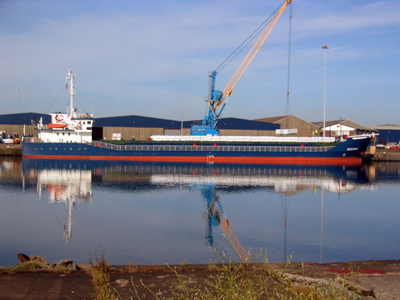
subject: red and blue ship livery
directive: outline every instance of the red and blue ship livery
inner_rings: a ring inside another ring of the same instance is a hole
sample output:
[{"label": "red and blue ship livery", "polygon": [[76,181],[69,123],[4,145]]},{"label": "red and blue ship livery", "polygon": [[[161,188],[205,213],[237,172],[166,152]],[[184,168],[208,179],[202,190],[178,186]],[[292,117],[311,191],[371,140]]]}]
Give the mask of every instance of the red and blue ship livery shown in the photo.
[{"label": "red and blue ship livery", "polygon": [[120,145],[97,141],[90,143],[63,143],[27,142],[23,143],[22,152],[23,158],[46,159],[125,161],[170,162],[217,163],[242,164],[286,164],[309,165],[356,165],[361,164],[363,156],[370,142],[371,136],[355,136],[334,144],[308,144],[235,143],[194,143],[180,142],[176,143],[168,142],[134,142]]}]

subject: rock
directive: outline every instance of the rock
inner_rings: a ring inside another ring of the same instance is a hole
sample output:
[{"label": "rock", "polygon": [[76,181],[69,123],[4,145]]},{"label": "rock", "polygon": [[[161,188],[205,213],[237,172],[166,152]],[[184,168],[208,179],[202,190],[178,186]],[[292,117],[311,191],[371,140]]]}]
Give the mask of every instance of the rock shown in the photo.
[{"label": "rock", "polygon": [[124,287],[128,285],[129,284],[129,280],[123,279],[117,279],[115,282],[121,286],[119,287]]},{"label": "rock", "polygon": [[73,264],[73,261],[69,259],[64,259],[54,264],[54,269],[67,269],[76,270],[76,268]]},{"label": "rock", "polygon": [[42,268],[45,269],[49,268],[50,264],[46,261],[46,259],[40,256],[36,256],[32,255],[29,257],[29,261],[36,264],[37,265]]},{"label": "rock", "polygon": [[78,270],[88,271],[92,269],[92,265],[88,264],[76,264],[77,271]]},{"label": "rock", "polygon": [[28,263],[33,264],[40,268],[44,269],[57,270],[64,270],[62,269],[71,270],[88,270],[90,269],[90,265],[88,265],[80,264],[79,267],[73,264],[73,261],[69,259],[64,259],[58,262],[51,264],[48,263],[45,258],[44,258],[40,256],[36,256],[32,255],[28,257],[28,256],[22,253],[18,253],[18,259],[23,263]]},{"label": "rock", "polygon": [[30,261],[30,258],[26,255],[22,253],[19,253],[17,256],[21,263],[24,263]]}]

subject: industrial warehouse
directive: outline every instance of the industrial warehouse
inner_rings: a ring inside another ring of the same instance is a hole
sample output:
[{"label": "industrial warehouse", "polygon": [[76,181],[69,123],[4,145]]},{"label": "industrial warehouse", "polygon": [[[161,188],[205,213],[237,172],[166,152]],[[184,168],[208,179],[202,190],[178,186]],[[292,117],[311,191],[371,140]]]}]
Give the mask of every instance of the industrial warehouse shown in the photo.
[{"label": "industrial warehouse", "polygon": [[[190,128],[194,125],[201,124],[201,120],[180,121],[180,120],[163,119],[136,115],[130,115],[128,116],[119,116],[99,118],[94,118],[93,132],[92,135],[93,140],[112,140],[113,137],[123,140],[146,140],[153,135],[190,135]],[[218,125],[219,131],[221,136],[293,136],[302,137],[321,136],[324,130],[323,122],[309,122],[293,115],[282,116],[249,120],[237,118],[223,118],[219,120]],[[345,120],[339,120],[327,121],[325,125],[325,132],[327,137],[337,137],[345,135],[356,135],[374,133],[380,133],[373,142],[380,143],[399,142],[400,138],[400,126],[396,125],[363,126],[347,119]],[[51,116],[48,114],[30,113],[21,113],[17,114],[10,114],[0,115],[0,131],[5,132],[10,135],[16,137],[28,136],[37,137],[38,133],[36,129],[37,124],[42,117],[43,125],[51,124]]]}]

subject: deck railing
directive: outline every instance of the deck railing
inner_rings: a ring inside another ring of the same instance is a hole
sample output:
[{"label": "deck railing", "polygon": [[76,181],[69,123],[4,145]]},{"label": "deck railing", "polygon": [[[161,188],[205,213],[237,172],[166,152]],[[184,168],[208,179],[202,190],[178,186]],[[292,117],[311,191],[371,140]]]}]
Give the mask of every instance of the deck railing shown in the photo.
[{"label": "deck railing", "polygon": [[333,146],[272,146],[265,146],[261,145],[253,146],[222,145],[217,146],[209,145],[118,145],[95,141],[91,143],[93,146],[119,151],[162,151],[184,151],[207,152],[212,152],[216,151],[221,152],[228,151],[251,152],[325,152],[335,147]]}]

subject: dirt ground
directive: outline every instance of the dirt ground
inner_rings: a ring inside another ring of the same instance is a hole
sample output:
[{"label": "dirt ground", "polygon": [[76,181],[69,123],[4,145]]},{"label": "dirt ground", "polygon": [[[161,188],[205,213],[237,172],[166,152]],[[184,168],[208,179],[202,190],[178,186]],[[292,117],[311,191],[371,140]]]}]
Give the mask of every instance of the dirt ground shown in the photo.
[{"label": "dirt ground", "polygon": [[[327,263],[323,264],[313,263],[292,263],[286,268],[285,272],[311,278],[316,278],[323,279],[327,278],[334,279],[347,277],[345,278],[348,279],[363,290],[367,291],[371,291],[375,298],[385,300],[400,299],[400,260],[394,260],[372,261],[358,261],[339,263]],[[276,270],[282,270],[282,264],[277,264],[271,263],[269,266]]]},{"label": "dirt ground", "polygon": [[[345,278],[353,284],[351,288],[362,292],[360,299],[376,299],[387,300],[400,299],[400,260],[387,260],[385,261],[358,261],[339,263],[327,263],[323,264],[315,263],[302,263],[294,262],[289,264],[281,263],[268,263],[268,266],[293,282],[305,285],[316,283],[331,282],[344,283],[341,279]],[[147,272],[131,273],[123,272],[125,266],[116,266],[111,276],[111,284],[116,289],[123,299],[133,297],[132,284],[136,283],[136,286],[140,295],[146,295],[146,299],[157,299],[148,290],[144,289],[140,282],[149,288],[159,296],[168,297],[170,293],[171,286],[179,286],[179,283],[174,273],[168,272]],[[208,279],[210,275],[216,275],[216,271],[207,271],[207,265],[188,265],[185,270],[179,272],[184,282],[192,286],[204,283]]]},{"label": "dirt ground", "polygon": [[[387,300],[400,299],[400,260],[388,260],[384,261],[356,261],[344,263],[303,263],[293,262],[288,264],[282,263],[270,263],[266,265],[280,275],[277,281],[275,277],[267,280],[272,289],[275,282],[287,279],[291,282],[300,286],[324,285],[329,286],[332,282],[341,285],[345,283],[348,289],[356,291],[357,299],[376,299]],[[205,286],[212,276],[218,276],[219,271],[210,269],[208,265],[148,266],[110,266],[110,284],[121,299],[162,299],[172,296],[172,289],[181,293],[185,287],[192,287]],[[10,272],[3,270],[0,274],[0,299],[96,299],[96,292],[90,274],[81,269],[69,272],[42,271],[26,271]],[[177,274],[171,271],[176,268]]]}]

